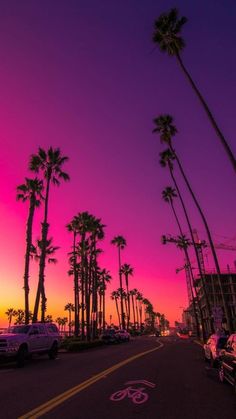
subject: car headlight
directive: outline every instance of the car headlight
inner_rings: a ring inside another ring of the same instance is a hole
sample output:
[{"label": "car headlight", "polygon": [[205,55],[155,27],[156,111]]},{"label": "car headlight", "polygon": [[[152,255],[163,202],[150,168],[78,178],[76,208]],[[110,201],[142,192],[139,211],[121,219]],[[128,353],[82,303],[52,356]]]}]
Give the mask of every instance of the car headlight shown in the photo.
[{"label": "car headlight", "polygon": [[11,340],[13,341],[10,341],[8,345],[8,349],[14,351],[18,350],[19,346],[19,343],[17,341]]}]

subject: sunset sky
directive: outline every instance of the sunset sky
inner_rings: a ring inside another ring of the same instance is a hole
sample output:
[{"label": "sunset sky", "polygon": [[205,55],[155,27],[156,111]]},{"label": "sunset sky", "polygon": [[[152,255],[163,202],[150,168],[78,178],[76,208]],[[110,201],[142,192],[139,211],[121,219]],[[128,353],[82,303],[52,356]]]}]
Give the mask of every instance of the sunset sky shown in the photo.
[{"label": "sunset sky", "polygon": [[[172,323],[180,318],[181,308],[188,305],[184,273],[175,274],[175,270],[183,265],[183,254],[172,245],[162,246],[160,239],[162,234],[178,234],[170,207],[160,199],[162,190],[171,184],[168,174],[159,164],[159,152],[164,148],[157,135],[152,134],[153,118],[162,113],[173,114],[179,133],[175,139],[175,145],[190,181],[208,220],[215,242],[236,245],[235,211],[236,203],[235,184],[236,178],[228,159],[199,102],[174,59],[160,53],[152,44],[153,21],[163,12],[175,7],[189,19],[182,32],[187,44],[182,57],[212,110],[235,155],[236,153],[235,126],[236,79],[235,30],[236,0],[197,0],[145,0],[37,0],[1,0],[0,5],[0,49],[1,121],[0,128],[1,142],[0,259],[0,328],[6,324],[5,310],[10,307],[24,308],[23,283],[26,220],[29,206],[16,201],[16,186],[24,182],[25,176],[32,176],[28,170],[29,156],[40,148],[59,147],[69,161],[64,167],[71,177],[71,181],[51,190],[49,209],[50,235],[60,249],[57,253],[58,265],[46,267],[46,292],[48,300],[48,314],[66,316],[63,305],[73,301],[73,279],[67,275],[68,267],[67,253],[71,250],[72,238],[64,226],[79,212],[87,211],[100,218],[106,226],[100,265],[110,270],[113,278],[106,295],[118,287],[118,266],[117,249],[109,243],[114,236],[121,235],[127,239],[127,247],[122,253],[122,262],[134,266],[134,275],[130,282],[131,288],[138,288],[153,304],[155,310],[165,314]],[[202,239],[206,239],[201,221],[179,177],[193,225]],[[234,270],[235,251],[219,250],[218,254],[222,270],[226,270],[227,264]],[[33,261],[31,268],[30,287],[30,304],[33,308],[39,266]],[[36,213],[34,228],[34,240],[39,237],[42,209]],[[107,317],[111,314],[116,323],[114,303],[107,298]],[[213,265],[209,254],[205,264],[209,270]]]}]

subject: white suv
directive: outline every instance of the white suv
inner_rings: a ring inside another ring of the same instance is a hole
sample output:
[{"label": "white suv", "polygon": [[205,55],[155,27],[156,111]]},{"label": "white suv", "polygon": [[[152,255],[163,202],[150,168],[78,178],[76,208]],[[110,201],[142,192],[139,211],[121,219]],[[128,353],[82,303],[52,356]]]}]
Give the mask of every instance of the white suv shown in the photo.
[{"label": "white suv", "polygon": [[35,323],[28,325],[17,325],[10,327],[6,333],[0,335],[0,357],[5,359],[10,358],[16,358],[17,366],[21,367],[24,366],[26,358],[34,354],[43,354],[47,353],[50,359],[54,359],[57,357],[58,349],[60,342],[60,335],[56,325],[52,323]]}]

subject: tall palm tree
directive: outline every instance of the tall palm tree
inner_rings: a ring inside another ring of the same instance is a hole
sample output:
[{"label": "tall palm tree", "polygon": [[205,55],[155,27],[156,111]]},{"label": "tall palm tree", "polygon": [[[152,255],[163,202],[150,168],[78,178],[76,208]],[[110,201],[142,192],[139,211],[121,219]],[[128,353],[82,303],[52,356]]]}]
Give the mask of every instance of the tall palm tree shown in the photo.
[{"label": "tall palm tree", "polygon": [[38,150],[38,154],[33,154],[30,159],[29,168],[33,171],[37,173],[42,172],[43,175],[46,181],[46,189],[44,209],[44,218],[42,224],[42,234],[41,238],[42,242],[42,246],[40,258],[39,271],[39,278],[38,285],[35,302],[33,317],[33,321],[37,321],[39,307],[40,295],[43,291],[44,281],[44,276],[46,255],[46,251],[48,231],[49,226],[48,221],[48,212],[49,194],[51,183],[57,186],[61,185],[60,184],[60,180],[68,181],[70,176],[61,169],[64,163],[68,161],[68,157],[62,156],[59,148],[54,149],[51,147],[46,151],[40,147]]},{"label": "tall palm tree", "polygon": [[146,298],[143,298],[142,303],[144,307],[144,312],[147,313],[149,312],[147,311],[149,306],[151,305],[150,301]]},{"label": "tall palm tree", "polygon": [[[130,290],[129,294],[130,294],[132,301],[133,318],[134,329],[135,328],[136,330],[136,320],[135,307],[134,298],[136,295],[138,291],[136,288],[131,290]],[[138,322],[138,319],[137,320]]]},{"label": "tall palm tree", "polygon": [[[126,244],[126,241],[123,236],[116,236],[112,239],[111,244],[114,244],[118,249],[118,254],[119,272],[120,288],[123,289],[122,279],[121,264],[121,250],[125,248]],[[123,301],[123,297],[122,294],[120,299],[121,309],[121,320],[122,328],[125,329],[125,318]]]},{"label": "tall palm tree", "polygon": [[139,318],[139,326],[141,332],[142,330],[142,306],[143,296],[139,291],[136,296],[137,308],[138,308]]},{"label": "tall palm tree", "polygon": [[[92,305],[92,311],[97,313],[97,305],[99,286],[99,277],[102,284],[102,292],[101,297],[103,300],[103,307],[105,310],[105,288],[106,290],[105,279],[107,275],[107,280],[109,274],[105,270],[99,271],[98,269],[97,256],[101,253],[101,249],[97,249],[97,244],[99,240],[103,240],[105,235],[104,232],[105,225],[102,224],[101,219],[91,216],[90,223],[90,236],[89,238],[90,248],[88,272],[87,291],[87,303],[86,301],[87,309],[87,324],[90,323],[90,305]],[[93,319],[92,330],[92,338],[95,339],[97,335],[97,316]],[[90,303],[90,295],[92,295],[92,300]],[[101,317],[99,321],[102,321]]]},{"label": "tall palm tree", "polygon": [[[49,264],[55,264],[57,263],[57,259],[53,256],[55,253],[59,248],[58,246],[53,246],[52,243],[53,239],[49,238],[46,242],[45,257],[45,265],[46,263],[46,259]],[[36,242],[36,246],[35,247],[32,243],[31,248],[31,254],[34,258],[35,260],[40,262],[43,244],[41,239],[40,241],[39,238]],[[41,305],[41,322],[45,322],[45,320],[46,304],[47,300],[45,292],[45,284],[43,281],[41,292],[41,298],[42,296]]]},{"label": "tall palm tree", "polygon": [[17,189],[17,200],[21,200],[23,202],[29,201],[29,212],[27,221],[26,236],[25,266],[24,271],[24,285],[25,307],[25,323],[28,324],[29,322],[29,274],[30,258],[30,254],[32,242],[32,235],[33,223],[35,208],[39,207],[41,202],[43,198],[42,194],[43,188],[43,181],[37,178],[33,179],[25,178],[25,183],[18,186]]},{"label": "tall palm tree", "polygon": [[187,187],[198,210],[204,225],[210,246],[214,262],[216,269],[219,286],[220,287],[224,310],[230,333],[233,329],[232,323],[229,312],[222,286],[221,281],[221,275],[220,268],[217,257],[215,249],[208,224],[202,209],[191,187],[187,177],[183,169],[182,165],[178,156],[172,145],[172,137],[177,133],[177,129],[173,123],[173,117],[169,115],[161,115],[153,120],[156,126],[153,132],[160,134],[160,140],[168,145],[169,148],[177,163],[184,180]]},{"label": "tall palm tree", "polygon": [[132,267],[128,264],[123,264],[121,267],[121,273],[124,274],[125,278],[126,286],[126,290],[128,306],[127,326],[127,329],[129,329],[130,317],[130,301],[129,284],[129,276],[132,276],[134,271]]},{"label": "tall palm tree", "polygon": [[105,329],[105,313],[106,315],[105,308],[105,296],[107,285],[107,283],[110,283],[110,281],[112,278],[109,271],[105,269],[103,269],[100,273],[101,282],[100,291],[101,293],[102,291],[102,303],[103,301],[102,308],[102,324],[103,332]]},{"label": "tall palm tree", "polygon": [[[76,239],[78,234],[79,224],[79,216],[77,215],[75,216],[74,216],[70,223],[66,226],[68,231],[73,233],[73,238],[72,255],[70,259],[70,261],[72,265],[72,270],[68,272],[70,273],[68,274],[73,274],[74,278],[74,320],[75,324],[74,331],[75,336],[79,336],[79,320],[80,322],[79,313],[79,267],[77,262],[77,258],[78,254],[76,246]],[[71,321],[68,322],[71,324]]]},{"label": "tall palm tree", "polygon": [[[77,218],[78,226],[77,224],[78,232],[80,237],[80,241],[78,245],[78,252],[80,259],[80,267],[81,301],[81,332],[82,340],[86,339],[85,338],[85,327],[86,305],[88,303],[89,285],[88,287],[89,282],[88,273],[88,261],[89,245],[88,236],[91,232],[93,219],[94,217],[86,211],[78,214]],[[89,328],[89,334],[88,331],[86,336],[90,338],[90,324],[87,323],[87,328]]]},{"label": "tall palm tree", "polygon": [[120,328],[121,323],[120,319],[120,315],[118,305],[119,293],[116,289],[116,291],[113,291],[111,294],[111,298],[114,302],[115,300],[115,302],[117,313],[118,320],[119,326]]},{"label": "tall palm tree", "polygon": [[17,313],[15,309],[13,308],[9,308],[5,313],[7,316],[9,322],[9,326],[7,327],[10,327],[11,326],[12,318],[16,316]]},{"label": "tall palm tree", "polygon": [[[195,320],[196,324],[197,332],[198,337],[200,337],[200,331],[198,318],[197,314],[197,310],[195,302],[195,298],[193,292],[194,280],[192,268],[187,248],[189,247],[185,244],[182,248],[185,254],[185,258],[187,263],[187,267],[189,272],[191,281],[190,286],[191,297],[193,306]],[[173,200],[178,196],[175,189],[171,187],[166,187],[162,192],[162,197],[164,201],[170,204],[176,221],[179,229],[180,235],[182,237],[184,237],[183,231],[178,217],[174,206]],[[202,323],[204,339],[205,341],[205,333],[204,326]],[[199,308],[201,312],[201,308],[199,304]]]},{"label": "tall palm tree", "polygon": [[74,304],[70,303],[67,303],[64,308],[65,311],[68,311],[69,319],[69,334],[71,337],[71,313],[75,311],[75,307]]},{"label": "tall palm tree", "polygon": [[[208,318],[211,319],[211,312],[209,300],[207,290],[205,284],[204,273],[202,269],[197,246],[199,245],[195,241],[193,230],[187,210],[181,193],[176,180],[173,169],[174,168],[173,163],[176,156],[168,149],[159,154],[161,158],[160,163],[162,167],[168,167],[172,180],[178,193],[181,204],[188,226],[192,241],[192,245],[193,245],[197,262],[199,273],[203,287],[203,291],[206,303]],[[187,260],[187,264],[190,275],[192,279],[192,283],[196,292],[197,300],[199,300],[196,286],[191,268],[191,264],[189,259],[187,247],[183,248]],[[206,340],[206,333],[203,318],[202,310],[200,305],[198,302],[200,316],[202,325],[203,339]],[[172,196],[172,209],[174,213],[177,224],[181,235],[183,236],[182,228],[181,227],[176,213],[173,204],[173,200],[174,196]],[[210,329],[212,329],[212,325],[210,321]]]},{"label": "tall palm tree", "polygon": [[212,125],[224,148],[230,160],[234,170],[236,173],[236,161],[232,151],[230,147],[218,125],[207,103],[203,97],[184,64],[181,55],[181,53],[185,46],[185,41],[181,36],[181,32],[183,25],[187,22],[187,18],[183,17],[179,18],[177,9],[173,8],[167,13],[161,14],[154,24],[153,42],[158,45],[162,52],[167,52],[168,55],[176,57],[177,61],[194,91],[198,97]]}]

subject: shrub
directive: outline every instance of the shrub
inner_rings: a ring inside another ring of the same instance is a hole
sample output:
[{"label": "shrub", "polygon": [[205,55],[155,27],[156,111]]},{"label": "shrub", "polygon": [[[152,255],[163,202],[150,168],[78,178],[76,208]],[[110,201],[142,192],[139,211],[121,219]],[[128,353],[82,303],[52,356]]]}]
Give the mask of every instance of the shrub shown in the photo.
[{"label": "shrub", "polygon": [[70,342],[69,343],[67,349],[70,352],[76,352],[91,348],[100,346],[104,345],[104,342],[99,340],[97,340],[89,342],[84,342],[77,340],[78,341],[74,340]]}]

